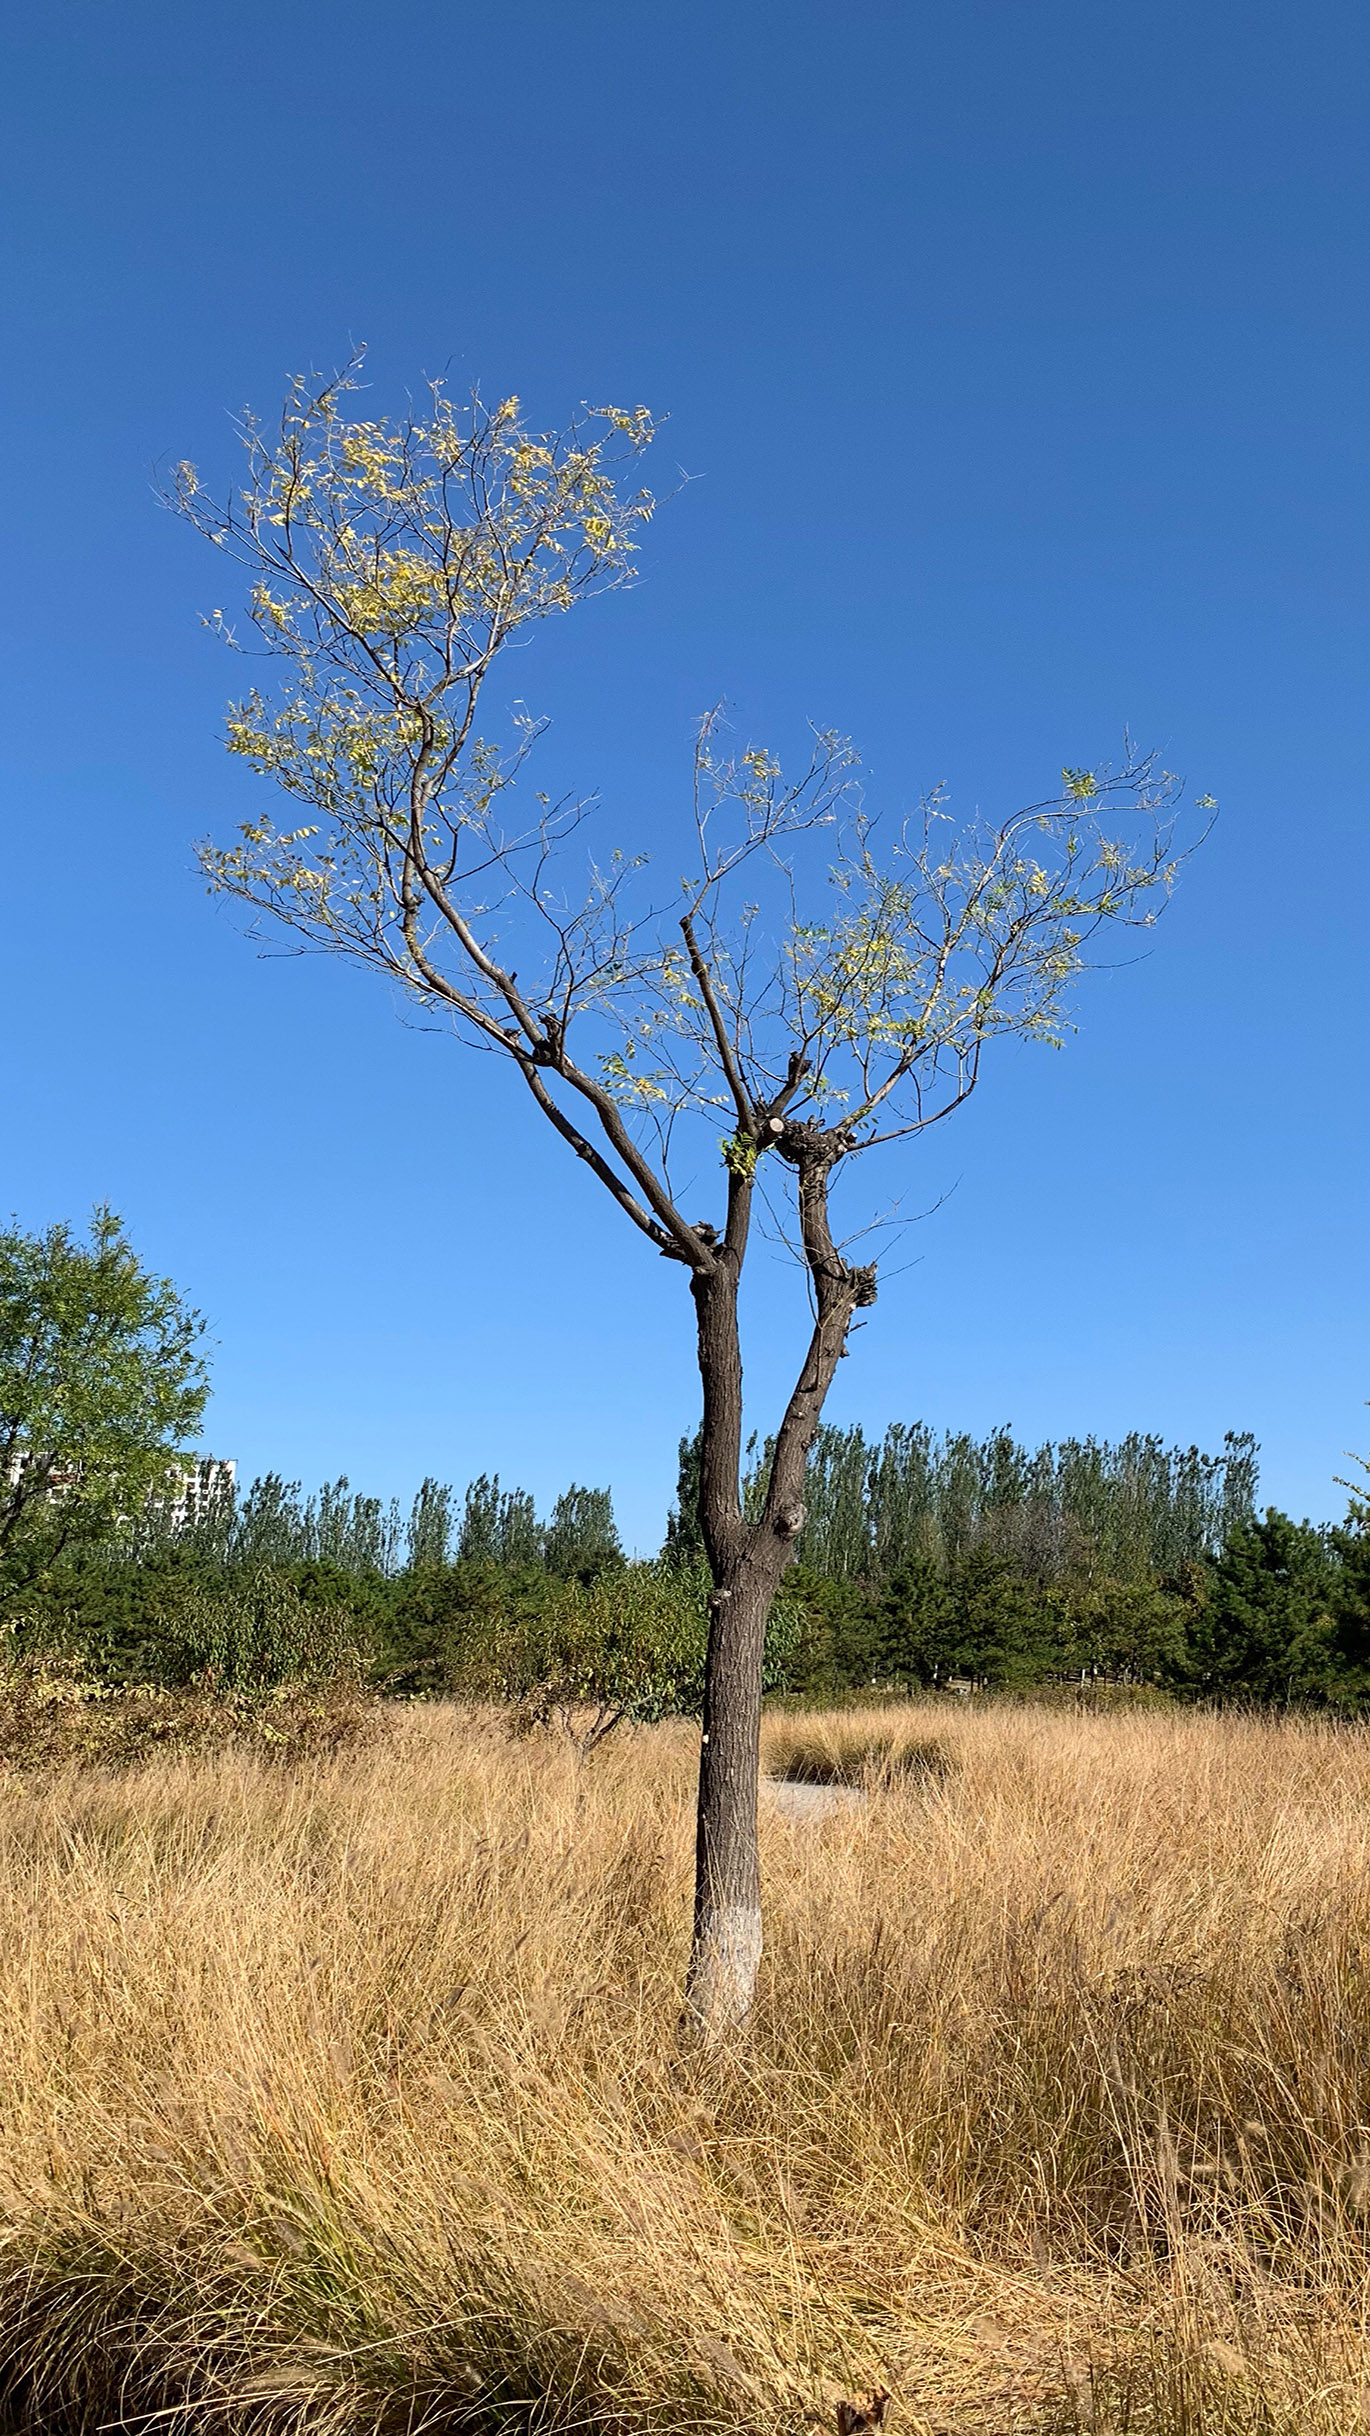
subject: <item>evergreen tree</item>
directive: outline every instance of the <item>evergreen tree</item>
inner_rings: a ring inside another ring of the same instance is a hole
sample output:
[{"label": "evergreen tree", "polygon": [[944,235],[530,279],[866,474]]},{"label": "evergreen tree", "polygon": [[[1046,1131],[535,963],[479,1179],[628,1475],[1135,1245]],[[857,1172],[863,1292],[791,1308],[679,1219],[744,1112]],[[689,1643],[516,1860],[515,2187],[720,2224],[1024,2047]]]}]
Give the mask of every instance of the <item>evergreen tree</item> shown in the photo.
[{"label": "evergreen tree", "polygon": [[1333,1653],[1342,1704],[1364,1706],[1370,1699],[1370,1514],[1354,1515],[1350,1521],[1327,1535],[1338,1564],[1332,1599]]},{"label": "evergreen tree", "polygon": [[983,1547],[972,1547],[952,1578],[952,1631],[949,1655],[957,1669],[997,1689],[1035,1682],[1063,1668],[1064,1654],[1057,1619],[1036,1585],[1025,1579],[1011,1562]]},{"label": "evergreen tree", "polygon": [[913,1556],[887,1581],[876,1607],[875,1665],[879,1680],[910,1689],[930,1686],[945,1680],[955,1665],[955,1600],[952,1588],[927,1554]]},{"label": "evergreen tree", "polygon": [[1327,1535],[1338,1562],[1338,1576],[1334,1596],[1334,1648],[1344,1699],[1363,1704],[1370,1698],[1370,1460],[1356,1454],[1349,1458],[1363,1477],[1349,1480],[1338,1475],[1338,1485],[1350,1490],[1350,1505],[1345,1523]]},{"label": "evergreen tree", "polygon": [[1196,1625],[1195,1641],[1200,1681],[1207,1690],[1269,1702],[1321,1702],[1338,1696],[1334,1614],[1338,1591],[1338,1566],[1327,1534],[1307,1521],[1300,1523],[1270,1507],[1263,1518],[1239,1525],[1209,1577],[1208,1598]]}]

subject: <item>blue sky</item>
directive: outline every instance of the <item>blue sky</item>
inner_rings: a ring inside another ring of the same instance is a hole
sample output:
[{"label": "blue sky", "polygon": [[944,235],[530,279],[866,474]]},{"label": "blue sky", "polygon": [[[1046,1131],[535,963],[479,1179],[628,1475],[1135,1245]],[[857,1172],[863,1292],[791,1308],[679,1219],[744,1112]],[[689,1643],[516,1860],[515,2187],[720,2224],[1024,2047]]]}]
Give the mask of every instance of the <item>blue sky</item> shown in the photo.
[{"label": "blue sky", "polygon": [[[1066,1434],[1151,1429],[1186,1442],[1254,1429],[1269,1497],[1316,1516],[1337,1510],[1342,1449],[1370,1440],[1366,1249],[1367,399],[1370,21],[1361,7],[928,0],[921,5],[469,5],[55,0],[13,22],[3,83],[5,527],[0,1204],[34,1227],[107,1198],[208,1317],[217,1353],[207,1442],[244,1465],[391,1491],[493,1468],[547,1499],[570,1478],[612,1483],[627,1537],[654,1543],[697,1398],[685,1279],[644,1248],[487,1065],[413,1024],[375,981],[316,961],[259,957],[194,873],[192,839],[249,817],[257,788],[217,741],[235,669],[197,621],[224,590],[221,566],[154,504],[151,468],[169,454],[231,477],[229,412],[365,341],[377,409],[444,369],[560,421],[582,398],[644,401],[670,417],[653,478],[694,475],[650,533],[639,587],[541,632],[517,668],[517,691],[551,722],[540,782],[599,791],[608,835],[660,839],[684,798],[691,720],[725,694],[743,731],[793,753],[810,718],[853,734],[874,803],[898,811],[943,779],[961,807],[1004,810],[1115,751],[1125,725],[1222,802],[1221,820],[1140,962],[1087,979],[1062,1052],[1004,1050],[968,1112],[889,1169],[887,1189],[937,1213],[910,1231],[835,1391],[831,1417]],[[801,1324],[785,1268],[761,1262],[747,1349],[758,1426],[774,1416]]]}]

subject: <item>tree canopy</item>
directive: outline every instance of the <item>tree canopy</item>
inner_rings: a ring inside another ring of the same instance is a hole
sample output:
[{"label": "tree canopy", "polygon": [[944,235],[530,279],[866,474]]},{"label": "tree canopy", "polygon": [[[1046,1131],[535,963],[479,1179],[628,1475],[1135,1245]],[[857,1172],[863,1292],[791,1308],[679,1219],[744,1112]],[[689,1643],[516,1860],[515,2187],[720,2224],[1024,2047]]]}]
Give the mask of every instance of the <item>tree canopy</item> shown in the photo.
[{"label": "tree canopy", "polygon": [[[512,822],[508,798],[539,728],[516,707],[507,751],[476,726],[481,695],[500,652],[525,629],[629,578],[651,494],[618,486],[653,435],[646,409],[602,409],[560,435],[528,431],[515,398],[460,408],[435,384],[427,411],[394,423],[349,413],[358,366],[340,377],[294,384],[276,430],[245,418],[246,483],[223,504],[183,464],[173,494],[182,514],[248,571],[252,650],[278,665],[281,683],[255,686],[229,713],[228,747],[302,806],[305,819],[282,827],[264,811],[242,825],[238,842],[201,848],[208,879],[321,946],[379,968],[518,1068],[540,1106],[660,1251],[707,1269],[714,1247],[677,1208],[671,1160],[692,1117],[724,1136],[724,1164],[754,1171],[764,1153],[794,1151],[797,1126],[821,1133],[829,1162],[938,1122],[973,1089],[986,1043],[1005,1032],[1054,1043],[1067,1023],[1067,991],[1102,926],[1149,921],[1174,878],[1176,779],[1130,749],[1116,770],[1064,769],[1059,793],[995,822],[956,822],[938,789],[907,819],[881,825],[862,801],[854,751],[833,731],[816,730],[800,773],[787,777],[768,746],[728,750],[719,712],[700,726],[679,879],[660,883],[637,838],[602,855],[568,855],[590,806],[538,797]],[[209,621],[237,646],[232,618],[217,609]]]},{"label": "tree canopy", "polygon": [[101,1535],[174,1489],[175,1457],[199,1426],[209,1386],[202,1353],[203,1324],[169,1282],[143,1268],[116,1214],[99,1207],[84,1242],[64,1222],[30,1235],[14,1224],[0,1235],[0,1589],[22,1585],[74,1539]]}]

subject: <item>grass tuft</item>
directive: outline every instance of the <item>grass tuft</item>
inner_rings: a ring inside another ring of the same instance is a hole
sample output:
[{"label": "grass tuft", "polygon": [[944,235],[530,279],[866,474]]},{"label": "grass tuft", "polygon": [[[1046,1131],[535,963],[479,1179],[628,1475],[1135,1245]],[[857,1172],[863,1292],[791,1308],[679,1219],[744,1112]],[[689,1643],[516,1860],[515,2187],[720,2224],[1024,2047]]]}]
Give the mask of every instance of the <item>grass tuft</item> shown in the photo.
[{"label": "grass tuft", "polygon": [[847,1787],[869,1791],[941,1781],[954,1764],[946,1740],[926,1734],[926,1711],[891,1706],[873,1711],[851,1710],[781,1714],[767,1720],[764,1765],[769,1776],[790,1783]]}]

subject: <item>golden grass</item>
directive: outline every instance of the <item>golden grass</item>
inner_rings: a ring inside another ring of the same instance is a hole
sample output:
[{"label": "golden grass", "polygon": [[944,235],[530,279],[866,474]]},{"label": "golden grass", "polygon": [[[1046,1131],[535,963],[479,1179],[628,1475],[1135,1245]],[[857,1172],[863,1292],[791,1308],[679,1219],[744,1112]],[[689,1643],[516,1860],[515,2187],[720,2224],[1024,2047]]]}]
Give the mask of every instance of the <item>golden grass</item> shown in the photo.
[{"label": "golden grass", "polygon": [[935,1732],[920,1730],[914,1719],[926,1726],[926,1713],[911,1709],[907,1702],[890,1700],[879,1706],[814,1712],[805,1708],[768,1716],[762,1772],[773,1778],[811,1785],[839,1785],[868,1792],[887,1789],[893,1784],[944,1776],[952,1760],[940,1710]]},{"label": "golden grass", "polygon": [[[751,2034],[709,2059],[677,2039],[689,1872],[692,1735],[672,1727],[611,1740],[587,1763],[550,1737],[513,1742],[497,1719],[436,1708],[395,1713],[378,1742],[288,1771],[243,1755],[156,1757],[137,1771],[0,1782],[0,2426],[206,2430],[801,2430],[868,2386],[893,2386],[895,2434],[1065,2430],[1335,2436],[1369,2423],[1365,2269],[1370,2180],[1370,1739],[1358,1730],[1174,1716],[1097,1719],[946,1706],[842,1715],[841,1748],[938,1745],[943,1769],[882,1770],[869,1800],[816,1827],[765,1816],[768,1954]],[[794,1721],[767,1723],[775,1770],[794,1752]]]}]

